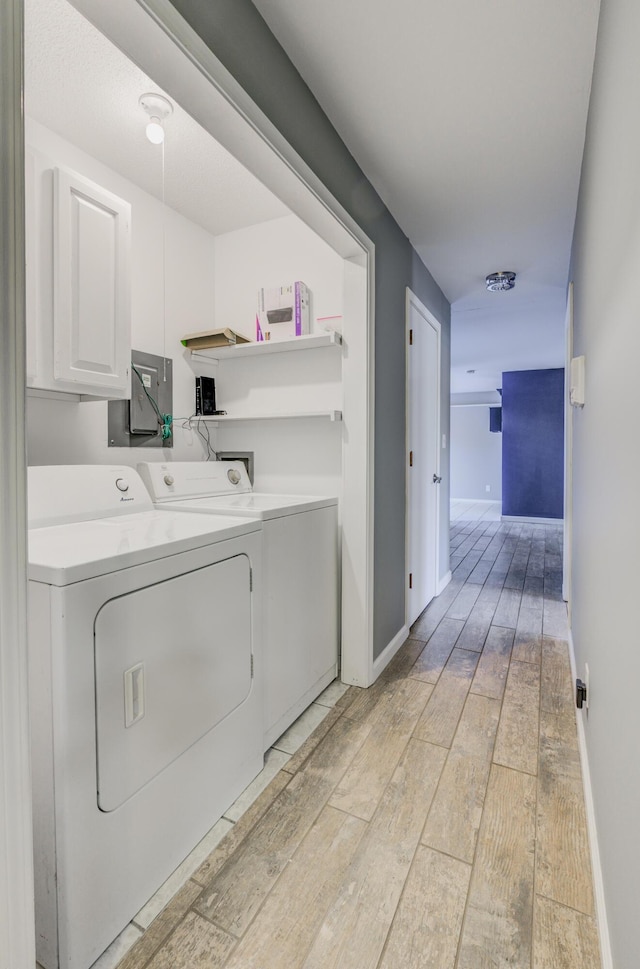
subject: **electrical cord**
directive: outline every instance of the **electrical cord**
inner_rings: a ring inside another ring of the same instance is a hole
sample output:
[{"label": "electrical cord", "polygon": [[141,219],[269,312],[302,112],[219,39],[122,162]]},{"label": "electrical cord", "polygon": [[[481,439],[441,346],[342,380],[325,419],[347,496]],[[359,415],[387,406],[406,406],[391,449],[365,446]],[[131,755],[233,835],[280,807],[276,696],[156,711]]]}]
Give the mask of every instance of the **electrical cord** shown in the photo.
[{"label": "electrical cord", "polygon": [[[200,415],[193,415],[187,418],[182,419],[182,428],[194,429],[205,445],[207,452],[206,461],[213,459],[214,461],[218,460],[217,453],[212,447],[210,437],[209,428],[206,422],[203,422]],[[204,427],[204,434],[202,428],[202,427]]]},{"label": "electrical cord", "polygon": [[[140,381],[143,390],[158,418],[158,422],[162,429],[162,440],[166,442],[172,435],[172,424],[180,419],[182,428],[194,429],[205,445],[207,454],[206,460],[217,460],[217,453],[213,448],[211,444],[209,428],[206,422],[202,422],[200,415],[194,415],[184,418],[173,418],[171,414],[162,414],[156,401],[148,391],[144,383],[143,376],[133,363],[132,369]],[[192,427],[195,421],[195,428]]]}]

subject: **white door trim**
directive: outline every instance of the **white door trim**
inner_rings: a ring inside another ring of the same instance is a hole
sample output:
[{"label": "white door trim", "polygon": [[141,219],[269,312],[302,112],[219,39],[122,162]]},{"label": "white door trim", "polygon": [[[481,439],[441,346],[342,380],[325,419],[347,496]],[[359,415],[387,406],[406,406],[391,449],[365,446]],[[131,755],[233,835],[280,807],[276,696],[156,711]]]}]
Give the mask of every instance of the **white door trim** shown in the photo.
[{"label": "white door trim", "polygon": [[[577,732],[588,833],[595,902],[597,925],[601,959],[601,969],[614,969],[604,883],[604,875],[601,862],[598,834],[585,728],[585,721],[588,711],[584,707],[581,712],[576,710]],[[575,682],[577,674],[575,647],[571,630],[569,629],[568,640],[572,682]]]},{"label": "white door trim", "polygon": [[[352,326],[345,348],[351,385],[345,389],[343,495],[360,495],[343,518],[343,617],[342,676],[347,682],[366,687],[373,681],[373,646],[374,388],[374,277],[375,245],[168,0],[71,0],[75,7],[174,98],[227,149],[345,259],[345,274],[350,263],[362,267],[365,293],[360,301],[363,316]],[[357,576],[357,595],[349,581],[349,576]],[[354,366],[359,357],[363,366]],[[350,324],[345,317],[345,333]]]},{"label": "white door trim", "polygon": [[[407,579],[405,586],[405,624],[409,626],[409,590],[408,586],[409,562],[409,537],[410,527],[409,484],[408,478],[410,443],[410,370],[409,351],[410,329],[410,311],[412,306],[435,331],[437,339],[437,353],[438,357],[436,399],[436,476],[441,474],[441,363],[442,357],[441,334],[441,323],[411,290],[408,286],[406,292],[405,317],[406,381],[405,415],[406,433],[406,452],[405,467],[407,471],[405,529],[405,575]],[[438,595],[441,590],[440,561],[440,534],[441,530],[440,513],[440,487],[436,489],[435,557],[435,587],[434,594]]]},{"label": "white door trim", "polygon": [[3,445],[0,451],[0,687],[0,927],[0,967],[20,969],[35,965],[30,764],[29,749],[26,625],[26,525],[25,378],[24,133],[22,109],[23,37],[23,0],[8,0],[0,5],[0,62],[4,65],[0,101],[0,137],[4,147],[0,178],[0,342],[0,420],[3,430]]},{"label": "white door trim", "polygon": [[[342,555],[342,627],[341,680],[352,685],[366,687],[374,682],[373,638],[374,478],[373,460],[374,442],[374,335],[372,326],[358,329],[348,340],[349,348],[343,359],[343,406],[346,433],[343,440]],[[374,259],[367,256],[356,260],[345,259],[345,324],[351,315],[372,320],[375,296]],[[364,289],[361,282],[366,277]]]},{"label": "white door trim", "polygon": [[569,626],[571,623],[572,516],[573,474],[573,415],[569,397],[570,393],[570,379],[571,361],[573,354],[573,282],[569,282],[565,322],[566,351],[565,358],[565,447],[564,502],[563,557],[563,598],[568,604]]}]

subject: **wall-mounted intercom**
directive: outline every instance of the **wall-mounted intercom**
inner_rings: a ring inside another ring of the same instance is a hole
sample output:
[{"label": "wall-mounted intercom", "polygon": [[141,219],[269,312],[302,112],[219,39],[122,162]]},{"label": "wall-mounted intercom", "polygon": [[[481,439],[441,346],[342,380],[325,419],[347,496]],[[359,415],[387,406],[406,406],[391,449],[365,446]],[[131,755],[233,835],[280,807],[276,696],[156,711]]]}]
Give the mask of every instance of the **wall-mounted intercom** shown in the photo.
[{"label": "wall-mounted intercom", "polygon": [[570,403],[574,406],[583,406],[585,402],[585,357],[582,355],[572,359],[570,366]]}]

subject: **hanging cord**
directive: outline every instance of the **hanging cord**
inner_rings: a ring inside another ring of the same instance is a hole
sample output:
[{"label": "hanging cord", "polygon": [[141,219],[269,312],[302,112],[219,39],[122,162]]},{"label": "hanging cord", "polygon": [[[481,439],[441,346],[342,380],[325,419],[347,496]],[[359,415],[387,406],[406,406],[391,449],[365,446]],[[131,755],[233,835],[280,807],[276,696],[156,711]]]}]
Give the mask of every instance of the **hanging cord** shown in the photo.
[{"label": "hanging cord", "polygon": [[157,416],[159,425],[161,426],[161,435],[164,442],[172,437],[172,427],[173,419],[171,414],[162,414],[156,401],[148,391],[145,385],[143,377],[135,365],[132,364],[132,369],[140,381],[142,388],[146,396],[154,410]]},{"label": "hanging cord", "polygon": [[[196,415],[184,419],[181,425],[184,429],[195,430],[205,445],[207,452],[206,461],[212,460],[218,461],[217,452],[212,448],[210,437],[209,428],[206,422],[202,421],[200,416]],[[204,426],[204,432],[202,429]]]},{"label": "hanging cord", "polygon": [[166,331],[167,327],[166,312],[167,291],[166,278],[166,178],[165,155],[165,140],[163,139],[161,146],[161,168],[162,190],[162,224],[161,228],[162,242],[162,268],[163,320],[163,378],[166,383],[167,379],[166,364]]}]

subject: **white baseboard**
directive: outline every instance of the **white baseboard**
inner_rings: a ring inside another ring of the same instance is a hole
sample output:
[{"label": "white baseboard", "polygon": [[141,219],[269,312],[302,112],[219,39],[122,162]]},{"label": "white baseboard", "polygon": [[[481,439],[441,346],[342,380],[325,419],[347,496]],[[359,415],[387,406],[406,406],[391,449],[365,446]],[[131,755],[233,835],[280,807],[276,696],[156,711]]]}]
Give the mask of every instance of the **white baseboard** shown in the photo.
[{"label": "white baseboard", "polygon": [[438,581],[436,591],[436,596],[440,595],[451,581],[452,575],[450,570]]},{"label": "white baseboard", "polygon": [[[594,804],[584,724],[585,712],[577,711],[577,731],[583,783],[593,877],[602,969],[613,969],[613,962],[606,909],[603,876],[599,850]],[[576,678],[576,661],[572,634],[570,629],[568,640],[573,683]]]},{"label": "white baseboard", "polygon": [[373,677],[372,682],[375,682],[379,676],[389,663],[393,657],[408,638],[410,630],[408,625],[405,624],[394,637],[374,661],[372,669]]},{"label": "white baseboard", "polygon": [[501,521],[508,522],[530,523],[535,524],[550,524],[560,525],[564,524],[564,519],[558,518],[527,517],[517,516],[511,516],[501,515]]}]

